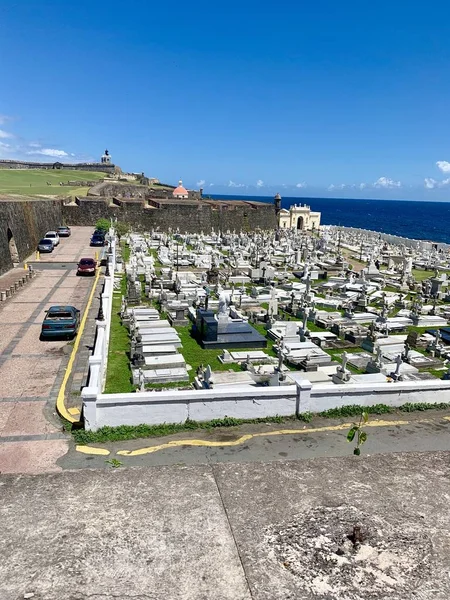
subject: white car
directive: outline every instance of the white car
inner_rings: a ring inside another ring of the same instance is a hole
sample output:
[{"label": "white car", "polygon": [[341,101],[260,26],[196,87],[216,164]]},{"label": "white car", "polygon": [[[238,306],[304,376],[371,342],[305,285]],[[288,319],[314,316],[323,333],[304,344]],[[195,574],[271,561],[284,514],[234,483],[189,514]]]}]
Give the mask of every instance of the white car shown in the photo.
[{"label": "white car", "polygon": [[50,239],[53,243],[54,246],[57,246],[59,244],[60,240],[58,233],[55,231],[49,231],[45,234],[44,238],[46,239]]}]

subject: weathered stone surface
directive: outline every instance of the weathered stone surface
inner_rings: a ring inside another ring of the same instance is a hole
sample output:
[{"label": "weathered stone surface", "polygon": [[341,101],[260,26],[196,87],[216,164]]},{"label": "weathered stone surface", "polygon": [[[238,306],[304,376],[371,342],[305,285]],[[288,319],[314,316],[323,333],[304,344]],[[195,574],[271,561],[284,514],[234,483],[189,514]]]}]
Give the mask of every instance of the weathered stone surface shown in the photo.
[{"label": "weathered stone surface", "polygon": [[62,224],[62,208],[61,201],[48,199],[42,200],[35,200],[31,199],[12,201],[0,199],[0,274],[13,267],[13,262],[9,246],[9,239],[12,235],[18,254],[19,261],[23,260],[34,251],[40,238],[48,231],[56,228]]}]

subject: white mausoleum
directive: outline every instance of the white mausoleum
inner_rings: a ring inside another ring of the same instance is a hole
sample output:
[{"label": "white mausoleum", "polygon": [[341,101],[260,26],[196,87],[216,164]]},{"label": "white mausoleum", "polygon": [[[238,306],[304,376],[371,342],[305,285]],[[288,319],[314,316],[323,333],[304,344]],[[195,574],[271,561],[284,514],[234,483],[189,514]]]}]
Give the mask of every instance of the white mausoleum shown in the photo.
[{"label": "white mausoleum", "polygon": [[321,213],[312,211],[309,205],[304,204],[296,205],[290,206],[289,210],[285,209],[281,209],[278,214],[278,224],[280,229],[287,228],[302,230],[318,230],[320,226]]}]

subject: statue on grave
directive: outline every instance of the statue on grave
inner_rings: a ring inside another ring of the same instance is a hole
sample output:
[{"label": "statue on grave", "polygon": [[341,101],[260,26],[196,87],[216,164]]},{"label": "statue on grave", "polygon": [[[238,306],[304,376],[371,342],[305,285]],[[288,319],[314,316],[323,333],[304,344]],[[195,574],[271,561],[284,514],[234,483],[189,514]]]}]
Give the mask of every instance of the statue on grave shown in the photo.
[{"label": "statue on grave", "polygon": [[230,298],[229,293],[228,293],[224,290],[222,290],[219,295],[219,300],[218,313],[219,317],[224,317],[224,316],[228,317],[229,313]]},{"label": "statue on grave", "polygon": [[376,363],[377,367],[381,368],[383,366],[382,359],[382,353],[381,346],[378,346],[376,352]]},{"label": "statue on grave", "polygon": [[404,351],[402,355],[402,360],[407,363],[409,362],[410,356],[410,347],[407,340],[406,342],[405,340],[404,347]]},{"label": "statue on grave", "polygon": [[145,392],[145,377],[144,372],[142,368],[139,368],[139,373],[138,377],[139,385],[139,391],[141,392]]}]

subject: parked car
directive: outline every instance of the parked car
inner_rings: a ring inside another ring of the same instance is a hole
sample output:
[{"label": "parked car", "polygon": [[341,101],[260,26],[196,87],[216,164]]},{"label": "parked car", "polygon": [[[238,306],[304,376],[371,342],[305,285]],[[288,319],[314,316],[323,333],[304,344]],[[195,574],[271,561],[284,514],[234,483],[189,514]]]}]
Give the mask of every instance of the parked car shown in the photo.
[{"label": "parked car", "polygon": [[63,337],[72,338],[77,334],[80,323],[80,311],[76,308],[72,306],[51,306],[48,310],[44,319],[41,330],[41,339],[45,339]]},{"label": "parked car", "polygon": [[49,231],[45,234],[44,238],[52,240],[52,241],[55,247],[56,246],[58,245],[60,241],[58,233],[55,231]]},{"label": "parked car", "polygon": [[59,228],[58,226],[57,232],[60,238],[63,237],[68,237],[72,234],[71,233],[70,227],[66,226],[60,226]]},{"label": "parked car", "polygon": [[37,248],[39,252],[43,253],[48,252],[46,253],[50,253],[53,251],[54,247],[53,241],[50,239],[44,238],[39,241]]},{"label": "parked car", "polygon": [[94,276],[96,272],[97,265],[95,260],[91,258],[81,258],[78,264],[77,275],[90,275]]},{"label": "parked car", "polygon": [[91,246],[103,246],[106,244],[105,237],[101,235],[94,233],[91,238],[90,245]]}]

